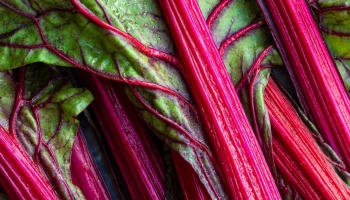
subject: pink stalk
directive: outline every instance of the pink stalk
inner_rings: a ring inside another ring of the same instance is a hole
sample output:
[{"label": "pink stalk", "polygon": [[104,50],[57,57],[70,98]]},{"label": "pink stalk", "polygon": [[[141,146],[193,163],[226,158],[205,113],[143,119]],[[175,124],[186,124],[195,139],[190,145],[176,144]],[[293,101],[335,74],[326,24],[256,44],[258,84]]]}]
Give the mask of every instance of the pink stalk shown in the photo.
[{"label": "pink stalk", "polygon": [[314,21],[306,2],[303,0],[259,0],[260,5],[263,10],[268,23],[273,33],[281,54],[298,92],[301,102],[313,121],[331,145],[344,161],[348,169],[350,168],[350,101],[340,76],[336,69],[331,57]]},{"label": "pink stalk", "polygon": [[272,141],[273,155],[276,165],[285,180],[286,180],[302,195],[304,199],[315,200],[327,199],[328,200],[341,200],[350,199],[350,192],[348,188],[335,172],[332,165],[318,146],[310,131],[305,125],[289,101],[280,90],[273,80],[270,80],[265,90],[264,97],[265,103],[268,109],[272,128],[273,137]]},{"label": "pink stalk", "polygon": [[38,165],[37,167],[31,159],[27,154],[22,148],[16,139],[0,126],[0,182],[1,186],[6,192],[10,199],[17,200],[26,200],[31,199],[36,200],[51,200],[58,199],[55,192],[52,188],[48,181],[41,172]]},{"label": "pink stalk", "polygon": [[178,153],[173,151],[172,154],[173,162],[175,166],[178,176],[183,192],[184,196],[186,200],[210,200],[211,198],[204,186],[200,180],[197,174],[193,169]]},{"label": "pink stalk", "polygon": [[128,111],[131,107],[123,92],[124,88],[120,87],[114,83],[90,74],[81,72],[80,75],[85,83],[94,95],[95,99],[92,105],[98,120],[111,149],[113,155],[118,165],[133,200],[141,200],[146,199],[159,200],[163,200],[165,196],[164,186],[165,176],[163,172],[161,159],[146,129],[139,124],[135,113]]},{"label": "pink stalk", "polygon": [[111,198],[98,171],[98,170],[90,154],[85,140],[82,134],[79,129],[73,145],[71,160],[71,170],[70,168],[72,178],[72,182],[80,188],[84,196],[88,200],[107,200],[111,199]]},{"label": "pink stalk", "polygon": [[159,0],[160,4],[167,20],[176,46],[183,65],[182,72],[198,105],[203,124],[206,130],[207,136],[217,158],[219,163],[223,181],[227,192],[231,199],[281,199],[278,191],[254,134],[254,133],[244,112],[229,76],[201,12],[196,0]]},{"label": "pink stalk", "polygon": [[[126,95],[122,92],[123,88],[115,86],[115,84],[97,77],[85,74],[87,80],[93,80],[91,84],[95,84],[94,88],[90,88],[94,94],[96,101],[93,105],[96,110],[105,111],[100,103],[101,95],[106,95],[96,89],[101,89],[101,87],[109,93],[109,98],[117,98],[114,100],[110,100],[114,106],[118,107],[118,119],[127,125],[124,127],[133,133],[127,137],[134,137],[133,140],[123,139],[130,143],[123,148],[132,148],[133,153],[143,155],[144,159],[135,162],[145,162],[143,165],[138,167],[131,162],[127,167],[122,167],[123,169],[128,167],[131,170],[139,170],[144,171],[149,174],[158,172],[158,175],[147,175],[150,177],[144,178],[137,176],[140,178],[131,177],[126,173],[132,173],[121,169],[127,184],[136,184],[130,186],[129,189],[132,196],[136,199],[142,199],[144,194],[137,195],[134,190],[141,185],[145,188],[147,188],[146,193],[148,196],[157,199],[163,199],[164,188],[160,185],[156,186],[151,184],[153,182],[162,184],[164,181],[164,176],[160,164],[160,159],[156,149],[153,147],[153,143],[149,137],[148,137],[143,129],[147,130],[137,122],[137,117],[132,111],[124,109],[132,107],[122,95]],[[188,163],[175,152],[172,152],[172,156],[183,191],[183,193],[186,199],[211,199],[199,178],[197,174]],[[111,140],[115,140],[119,137],[126,137],[124,136],[109,136]],[[133,144],[141,143],[142,140],[144,144],[137,146],[133,146]],[[127,134],[122,129],[120,134]],[[120,156],[124,153],[119,152],[116,156]],[[117,90],[121,93],[118,95],[114,92]],[[132,181],[138,181],[138,184],[132,183]],[[107,123],[101,123],[104,127]],[[108,112],[113,112],[113,110],[109,110]],[[121,152],[125,150],[117,150]]]}]

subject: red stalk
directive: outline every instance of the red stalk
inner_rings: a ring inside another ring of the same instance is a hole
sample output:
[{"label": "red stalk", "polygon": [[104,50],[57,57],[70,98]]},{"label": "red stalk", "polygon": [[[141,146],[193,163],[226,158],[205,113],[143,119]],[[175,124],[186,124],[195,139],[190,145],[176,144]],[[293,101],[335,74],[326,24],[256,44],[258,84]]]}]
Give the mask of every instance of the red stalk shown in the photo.
[{"label": "red stalk", "polygon": [[90,154],[85,140],[82,134],[79,129],[74,142],[72,151],[71,160],[71,169],[72,182],[80,188],[84,196],[88,200],[107,200],[111,199],[111,198],[98,171],[98,170]]},{"label": "red stalk", "polygon": [[162,200],[165,198],[164,183],[165,176],[163,172],[161,159],[151,139],[145,129],[138,123],[136,114],[127,110],[133,106],[131,106],[123,93],[123,87],[116,87],[115,83],[81,71],[80,75],[93,94],[95,99],[92,105],[98,120],[111,149],[113,155],[119,167],[131,195],[132,199],[137,200],[149,199],[156,200]]},{"label": "red stalk", "polygon": [[22,148],[15,138],[0,126],[0,182],[1,186],[6,192],[10,199],[17,200],[24,200],[33,199],[43,200],[41,199],[49,200],[58,199],[55,192],[52,188],[48,181],[40,171],[38,166],[36,166],[26,152],[24,152]]},{"label": "red stalk", "polygon": [[[163,184],[164,175],[160,165],[160,159],[151,139],[146,134],[143,127],[134,119],[138,117],[132,111],[124,109],[133,107],[121,96],[126,95],[122,92],[123,88],[119,87],[115,84],[92,75],[86,74],[84,80],[90,80],[90,84],[88,84],[95,97],[96,102],[93,105],[95,110],[103,113],[104,118],[98,117],[102,120],[106,119],[106,114],[114,119],[118,118],[116,126],[122,122],[125,129],[128,129],[128,133],[124,130],[113,130],[116,132],[114,133],[110,131],[105,133],[109,141],[119,140],[124,137],[125,143],[117,145],[126,149],[130,148],[129,152],[125,150],[116,148],[113,142],[112,150],[115,154],[115,156],[120,157],[120,161],[117,160],[119,166],[129,187],[130,192],[133,198],[138,199],[143,199],[147,197],[155,199],[164,199],[164,189],[160,184]],[[183,191],[185,198],[189,200],[192,199],[210,199],[210,197],[199,178],[197,174],[187,162],[179,155],[175,152],[172,152],[172,156]],[[135,155],[139,157],[136,163],[123,164],[123,158],[130,159],[130,157],[135,157]],[[109,109],[104,108],[104,104],[101,103],[102,99],[105,104],[108,100],[114,107],[114,109],[108,108]],[[136,188],[143,188],[147,188],[145,193],[137,194],[135,191]],[[100,122],[103,129],[106,131],[104,127],[111,126],[104,122]],[[136,170],[141,170],[141,175],[137,175]],[[144,173],[148,173],[148,177],[141,177]],[[116,88],[121,94],[116,95]],[[133,178],[129,173],[136,173]],[[159,185],[152,185],[152,182],[159,183]],[[144,143],[137,146],[132,146],[138,143]],[[120,133],[115,136],[110,134]],[[149,175],[157,172],[157,175]],[[129,134],[127,138],[123,135]],[[135,172],[130,172],[131,169]],[[107,95],[108,99],[104,96]]]},{"label": "red stalk", "polygon": [[184,196],[185,200],[210,200],[211,198],[207,191],[204,187],[197,174],[193,169],[177,152],[173,151],[172,154],[173,162],[175,166]]},{"label": "red stalk", "polygon": [[306,199],[316,200],[320,199],[335,200],[350,199],[350,192],[347,187],[335,172],[331,164],[318,146],[311,133],[300,118],[293,106],[280,90],[273,80],[270,80],[265,90],[264,97],[265,103],[268,109],[272,128],[273,140],[272,138],[273,157],[279,170],[284,178]]},{"label": "red stalk", "polygon": [[160,0],[161,7],[167,20],[183,65],[182,71],[185,78],[197,103],[208,138],[218,160],[223,177],[221,178],[225,184],[227,193],[231,199],[280,199],[280,196],[249,122],[244,112],[229,76],[197,3],[195,0]]},{"label": "red stalk", "polygon": [[295,85],[302,103],[308,114],[331,145],[344,161],[348,169],[350,168],[350,101],[340,76],[337,71],[331,57],[321,36],[305,1],[301,0],[259,0],[259,3],[264,12],[265,16],[279,48],[280,52]]}]

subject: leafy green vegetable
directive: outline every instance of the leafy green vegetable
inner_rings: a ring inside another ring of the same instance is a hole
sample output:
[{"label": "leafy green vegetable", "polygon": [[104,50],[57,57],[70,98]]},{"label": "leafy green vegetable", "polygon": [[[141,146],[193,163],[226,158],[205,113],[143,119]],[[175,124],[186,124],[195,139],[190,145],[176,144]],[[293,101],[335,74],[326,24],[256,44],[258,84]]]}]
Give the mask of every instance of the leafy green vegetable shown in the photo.
[{"label": "leafy green vegetable", "polygon": [[[121,0],[117,1],[99,0],[81,0],[81,8],[101,20],[95,21],[85,15],[69,0],[50,0],[32,1],[0,0],[0,48],[0,70],[7,70],[16,68],[25,64],[40,62],[62,66],[75,66],[114,80],[127,83],[125,89],[134,106],[139,110],[139,114],[156,133],[158,137],[168,144],[182,156],[195,170],[209,192],[208,181],[215,183],[216,190],[221,190],[221,186],[207,153],[200,146],[208,147],[200,123],[194,110],[195,105],[192,101],[186,86],[177,68],[175,59],[164,56],[153,57],[154,52],[163,55],[161,51],[171,54],[175,53],[169,33],[162,19],[162,15],[155,0]],[[223,57],[228,70],[234,83],[239,83],[245,76],[258,57],[271,43],[270,35],[265,26],[260,26],[240,37],[224,52]],[[257,5],[255,1],[236,0],[229,3],[219,15],[211,27],[215,41],[218,47],[228,37],[249,25],[258,23],[261,18]],[[270,126],[266,108],[263,101],[263,91],[268,79],[269,70],[265,69],[255,80],[252,88],[258,126],[268,150],[271,150],[270,143],[271,139]],[[9,86],[0,89],[5,95],[1,97],[0,119],[5,119],[10,115],[10,109],[14,96],[9,91],[15,90]],[[261,61],[262,65],[280,66],[283,62],[273,49],[270,54]],[[31,134],[36,126],[29,108],[24,108],[20,115],[31,116],[23,119],[29,121],[20,127],[28,129]],[[220,1],[199,0],[203,14],[207,17]],[[251,95],[245,84],[240,91],[240,96],[247,113],[250,113],[250,101]],[[339,6],[347,6],[346,1],[324,1],[317,2],[322,6],[326,7],[332,4]],[[150,48],[142,49],[129,37],[132,36]],[[100,24],[110,25],[131,35],[124,35]],[[342,56],[343,48],[338,49],[341,45],[333,45],[337,47],[329,47],[332,53],[337,51]],[[62,107],[71,116],[80,111],[85,105],[81,105],[81,109],[72,110]],[[53,130],[57,119],[50,125],[45,125],[44,130]],[[343,77],[347,76],[347,68],[343,67],[342,73]],[[44,110],[56,114],[55,108],[48,108]],[[204,178],[204,173],[210,173],[210,181]],[[33,145],[25,144],[27,148],[31,150],[33,155]],[[8,128],[8,123],[0,120],[0,124]],[[37,77],[41,79],[47,79],[46,74]],[[82,195],[72,187],[75,195]],[[205,169],[201,169],[200,164],[205,162]],[[337,61],[338,67],[346,66]],[[63,99],[67,91],[60,94]],[[59,151],[58,155],[64,155],[64,151]],[[333,23],[327,21],[326,27]],[[253,115],[249,114],[252,123]],[[37,102],[45,100],[45,96]],[[59,161],[64,164],[64,159]],[[32,80],[30,84],[36,81]]]},{"label": "leafy green vegetable", "polygon": [[[299,196],[295,189],[303,195],[320,195],[320,193],[311,193],[315,188],[320,187],[320,191],[326,191],[321,195],[328,196],[327,190],[339,191],[330,194],[339,195],[347,195],[346,187],[341,183],[335,186],[343,189],[335,188],[327,182],[320,183],[304,192],[300,188],[300,184],[311,179],[306,177],[312,175],[312,173],[301,175],[296,171],[290,175],[292,166],[296,166],[299,170],[304,171],[304,169],[300,168],[299,163],[310,159],[312,154],[320,160],[324,160],[324,156],[319,150],[315,142],[308,136],[304,136],[311,133],[307,130],[300,134],[300,129],[293,129],[291,125],[288,125],[288,132],[277,132],[275,128],[272,138],[270,119],[274,121],[276,128],[276,121],[283,119],[280,117],[292,117],[290,116],[277,116],[268,114],[277,110],[268,110],[265,104],[266,98],[266,92],[279,94],[279,98],[286,99],[281,92],[275,87],[271,87],[271,83],[268,84],[270,69],[264,69],[264,67],[283,67],[283,63],[277,52],[273,49],[265,58],[264,53],[272,42],[270,34],[265,26],[256,26],[261,18],[259,12],[246,12],[242,13],[243,10],[257,10],[257,3],[253,1],[241,1],[239,0],[230,2],[217,17],[212,26],[213,35],[220,35],[215,33],[216,31],[220,32],[229,31],[226,37],[217,37],[217,46],[219,47],[228,40],[231,36],[236,35],[235,40],[231,41],[223,53],[223,57],[228,70],[234,83],[237,85],[243,105],[246,106],[246,112],[250,114],[258,135],[262,138],[263,144],[263,148],[267,148],[267,156],[274,152],[274,159],[280,161],[279,154],[272,147],[278,147],[281,154],[281,149],[279,143],[289,137],[296,139],[299,137],[305,142],[299,144],[299,148],[304,149],[304,145],[309,146],[305,149],[316,149],[315,153],[299,154],[300,161],[295,161],[295,158],[290,157],[289,168],[281,174],[283,162],[276,163],[279,172],[277,177],[281,192],[284,198],[294,198]],[[221,23],[221,17],[236,12],[237,13],[231,24]],[[339,178],[335,175],[333,170],[329,168],[329,163],[322,172],[332,174],[328,177],[339,182]],[[286,145],[292,143],[287,143],[282,151],[288,151],[288,153],[297,149],[297,147],[292,145]],[[300,123],[300,119],[297,117],[281,125],[283,126],[289,123]],[[296,184],[287,177],[298,178],[299,182]],[[269,104],[278,104],[275,99],[269,98]],[[291,186],[293,191],[285,192],[285,189]],[[290,112],[290,108],[281,106],[287,111]],[[271,162],[271,167],[273,170],[274,162]],[[254,26],[253,30],[246,28]],[[220,27],[217,31],[215,27]],[[285,180],[281,180],[281,175]],[[238,18],[241,20],[234,21]],[[299,127],[304,127],[299,124]],[[307,166],[306,163],[303,167]]]},{"label": "leafy green vegetable", "polygon": [[[135,91],[126,88],[131,100],[139,111],[139,114],[163,141],[167,143],[191,164],[209,191],[208,181],[213,183],[218,191],[222,191],[217,175],[205,149],[206,143],[200,123],[193,108],[195,105],[191,102],[189,94],[182,78],[176,68],[168,63],[173,60],[161,59],[150,57],[129,39],[117,32],[101,27],[103,23],[110,24],[123,31],[127,31],[144,44],[150,44],[154,49],[172,51],[172,45],[156,4],[151,0],[133,2],[127,1],[102,1],[88,0],[82,1],[81,9],[95,15],[101,20],[97,23],[90,20],[70,1],[45,0],[35,3],[28,3],[12,0],[0,0],[0,25],[5,28],[0,29],[0,52],[2,56],[0,60],[0,69],[6,70],[39,61],[60,66],[74,66],[91,71],[107,78],[128,83]],[[209,179],[205,178],[204,174],[209,174]],[[150,27],[147,32],[144,26]]]},{"label": "leafy green vegetable", "polygon": [[[80,189],[75,186],[71,181],[70,167],[73,142],[79,126],[78,120],[74,118],[92,102],[92,96],[88,90],[73,87],[72,83],[64,79],[58,71],[45,65],[38,65],[28,67],[24,77],[24,82],[20,82],[16,83],[14,77],[12,77],[12,82],[7,82],[4,87],[0,88],[1,99],[0,118],[1,126],[10,132],[10,134],[14,134],[25,150],[35,163],[38,164],[55,189],[59,196],[63,199],[84,199]],[[10,72],[2,72],[2,81],[5,81],[4,77],[11,76]],[[16,88],[20,88],[23,83],[23,87],[22,96]]]},{"label": "leafy green vegetable", "polygon": [[[199,108],[199,112],[205,128],[209,143],[218,162],[218,169],[222,175],[222,181],[225,186],[228,198],[232,199],[236,198],[241,199],[281,199],[278,191],[252,128],[245,114],[220,54],[208,27],[207,23],[202,14],[196,0],[180,0],[176,1],[167,0],[163,1],[159,1],[178,51],[178,56],[182,63],[181,70]],[[221,195],[216,195],[219,199]]]}]

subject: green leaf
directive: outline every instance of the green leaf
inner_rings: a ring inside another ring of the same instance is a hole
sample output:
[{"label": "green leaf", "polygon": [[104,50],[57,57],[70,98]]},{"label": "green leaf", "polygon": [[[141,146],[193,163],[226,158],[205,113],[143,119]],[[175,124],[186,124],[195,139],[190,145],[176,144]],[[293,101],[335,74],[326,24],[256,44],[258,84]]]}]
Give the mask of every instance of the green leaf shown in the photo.
[{"label": "green leaf", "polygon": [[[224,197],[225,195],[213,165],[214,160],[209,159],[208,146],[190,96],[184,81],[176,67],[168,62],[146,54],[133,43],[121,34],[102,27],[103,23],[114,27],[129,34],[145,45],[163,53],[173,53],[173,45],[156,0],[121,0],[117,1],[105,0],[84,0],[80,1],[83,10],[97,17],[99,22],[93,21],[78,11],[76,6],[69,0],[52,0],[32,1],[0,0],[0,43],[0,70],[7,70],[35,62],[42,62],[59,66],[73,66],[85,69],[114,80],[128,83],[125,88],[130,99],[138,109],[138,113],[162,140],[175,150],[179,152],[191,165],[198,174],[210,195],[215,196],[210,184],[214,186],[217,193]],[[144,83],[152,83],[157,85],[158,89],[146,87]],[[54,108],[48,108],[48,112],[53,112]],[[63,105],[62,110],[67,109]]]},{"label": "green leaf", "polygon": [[[91,103],[92,99],[92,95],[86,89],[76,88],[68,80],[63,78],[61,73],[55,69],[41,64],[27,67],[24,77],[18,77],[18,71],[15,73],[8,71],[0,72],[0,83],[6,87],[0,87],[0,92],[1,96],[0,101],[0,121],[2,126],[17,138],[25,150],[43,171],[62,199],[84,199],[80,189],[75,186],[71,181],[70,170],[70,161],[74,139],[79,126],[79,122],[75,117]],[[18,88],[23,84],[23,95],[19,96]],[[16,98],[20,99],[19,107],[13,105]],[[10,130],[10,124],[13,124],[14,128]],[[11,119],[11,114],[14,114],[15,118]],[[19,69],[22,71],[26,69]],[[23,82],[20,81],[24,78]]]},{"label": "green leaf", "polygon": [[320,6],[321,7],[326,7],[341,6],[349,6],[350,4],[350,2],[347,0],[318,0],[317,2]]}]

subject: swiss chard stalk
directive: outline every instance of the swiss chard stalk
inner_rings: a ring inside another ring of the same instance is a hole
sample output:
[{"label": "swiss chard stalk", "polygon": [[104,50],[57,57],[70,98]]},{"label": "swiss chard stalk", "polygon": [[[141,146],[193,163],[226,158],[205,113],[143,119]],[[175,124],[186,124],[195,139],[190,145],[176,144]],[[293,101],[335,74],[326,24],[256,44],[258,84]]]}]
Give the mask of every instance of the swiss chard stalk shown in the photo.
[{"label": "swiss chard stalk", "polygon": [[[27,67],[26,73],[22,76],[20,82],[7,82],[7,87],[1,88],[3,94],[0,102],[1,108],[0,110],[1,124],[17,140],[19,145],[23,148],[23,152],[27,155],[48,180],[59,199],[109,199],[108,193],[91,160],[87,160],[89,153],[84,143],[73,145],[76,139],[81,140],[76,135],[79,125],[76,116],[89,105],[92,100],[92,96],[86,89],[76,88],[66,79],[64,79],[62,73],[48,66],[41,64],[37,64]],[[72,181],[77,176],[81,175],[88,171],[92,174],[89,177],[85,176],[80,176],[79,184],[75,185]],[[72,174],[75,168],[85,166],[82,174]],[[8,106],[13,110],[8,110]],[[13,88],[17,87],[17,91]]]},{"label": "swiss chard stalk", "polygon": [[195,107],[188,89],[180,73],[176,68],[179,62],[174,56],[173,43],[156,0],[147,0],[140,4],[139,0],[118,0],[117,7],[115,1],[97,0],[80,1],[76,0],[54,0],[37,2],[35,7],[22,1],[9,0],[0,0],[0,27],[0,51],[1,56],[0,69],[7,70],[35,62],[41,62],[63,66],[74,66],[115,81],[126,83],[132,92],[128,93],[128,97],[137,111],[138,116],[148,125],[157,136],[173,150],[177,152],[189,163],[212,198],[226,197],[215,167],[216,160],[212,157]]},{"label": "swiss chard stalk", "polygon": [[[138,121],[133,109],[125,109],[130,107],[130,105],[125,97],[125,90],[122,86],[86,73],[85,72],[83,80],[93,92],[96,102],[92,103],[105,135],[108,139],[115,158],[122,171],[124,178],[128,184],[129,190],[133,199],[142,199],[146,197],[154,199],[164,199],[166,193],[164,168],[159,154],[150,136],[146,131],[150,130]],[[210,199],[210,196],[204,187],[197,174],[192,168],[176,151],[172,151],[173,162],[175,166],[183,191],[183,193],[186,199]],[[110,116],[112,123],[105,123],[106,115]],[[143,193],[135,192],[135,188],[144,188]],[[124,157],[130,158],[132,157],[135,159],[126,159],[130,162],[125,161]],[[134,175],[130,175],[130,170],[134,171]],[[114,108],[105,106],[110,104]],[[103,111],[103,115],[97,113]],[[125,141],[121,145],[119,141]]]},{"label": "swiss chard stalk", "polygon": [[182,62],[180,69],[189,86],[198,106],[209,141],[219,162],[224,183],[227,191],[230,198],[248,199],[252,198],[257,199],[280,199],[280,196],[257,141],[239,100],[221,57],[215,44],[196,0],[181,0],[177,1],[163,0],[159,1],[169,26],[177,48],[177,52]]},{"label": "swiss chard stalk", "polygon": [[[293,191],[297,192],[305,199],[345,199],[349,198],[349,191],[347,187],[333,169],[332,163],[321,150],[313,137],[313,133],[308,129],[292,105],[289,101],[276,85],[273,80],[269,80],[270,69],[264,69],[267,67],[278,66],[282,64],[278,54],[273,50],[269,36],[268,32],[261,21],[256,21],[259,15],[253,13],[259,13],[255,2],[237,1],[227,4],[224,0],[216,7],[227,6],[216,17],[214,20],[212,15],[207,19],[213,20],[215,25],[210,26],[213,32],[216,36],[217,45],[222,53],[226,65],[236,85],[236,89],[240,92],[242,101],[247,107],[252,109],[247,109],[248,116],[252,116],[252,120],[257,134],[261,136],[262,147],[267,146],[279,173],[276,178],[281,177],[286,181],[283,183],[278,180],[281,194],[287,199],[295,198],[299,197]],[[223,19],[228,14],[241,16],[240,22],[232,23],[225,23]],[[238,14],[244,9],[257,9],[244,16]],[[231,36],[220,37],[221,32],[225,33],[230,32]],[[285,190],[286,184],[291,186],[286,194]],[[250,80],[250,85],[246,88],[248,80]],[[245,98],[246,93],[249,97]]]},{"label": "swiss chard stalk", "polygon": [[308,6],[305,1],[291,0],[283,0],[279,1],[269,0],[258,0],[272,32],[280,52],[295,85],[302,104],[307,113],[315,123],[330,144],[345,162],[348,169],[350,166],[350,149],[348,148],[350,144],[350,101],[341,78],[336,68],[325,44],[311,14]]},{"label": "swiss chard stalk", "polygon": [[94,94],[95,100],[93,106],[95,113],[112,152],[113,156],[117,163],[128,188],[130,194],[133,199],[156,199],[161,200],[165,198],[165,180],[164,167],[160,156],[150,136],[146,131],[148,129],[144,127],[137,121],[137,117],[132,111],[128,111],[130,104],[126,99],[123,87],[112,82],[87,73],[80,73],[82,80]]},{"label": "swiss chard stalk", "polygon": [[338,69],[338,70],[342,77],[345,86],[348,92],[350,89],[349,68],[350,64],[350,60],[349,55],[350,51],[349,44],[350,40],[349,25],[350,14],[349,12],[350,8],[349,3],[347,0],[334,1],[329,0],[325,1],[310,1],[311,7],[314,12],[319,29],[324,39]]},{"label": "swiss chard stalk", "polygon": [[194,200],[192,199],[201,200],[207,200],[212,199],[208,193],[208,192],[196,174],[196,173],[188,163],[179,155],[174,150],[172,153],[172,157],[174,165],[176,169],[178,176],[183,192],[184,198],[187,200]]},{"label": "swiss chard stalk", "polygon": [[93,200],[97,199],[106,200],[111,199],[111,198],[104,184],[97,168],[91,156],[82,132],[79,129],[74,141],[71,158],[71,166],[70,170],[72,178],[72,183],[79,187],[82,192],[84,196],[87,200]]},{"label": "swiss chard stalk", "polygon": [[[56,195],[55,191],[51,186],[46,178],[37,167],[33,162],[30,157],[26,154],[18,142],[12,135],[1,126],[0,127],[0,175],[1,179],[0,183],[2,187],[5,191],[10,199],[16,200],[37,199],[59,199]],[[4,82],[4,72],[0,76],[0,82]]]},{"label": "swiss chard stalk", "polygon": [[350,198],[350,192],[348,188],[336,173],[333,167],[312,136],[312,134],[302,121],[292,105],[271,79],[265,89],[264,96],[264,100],[268,110],[272,131],[273,140],[272,138],[273,157],[280,172],[287,181],[306,199],[328,199],[337,200]]}]

